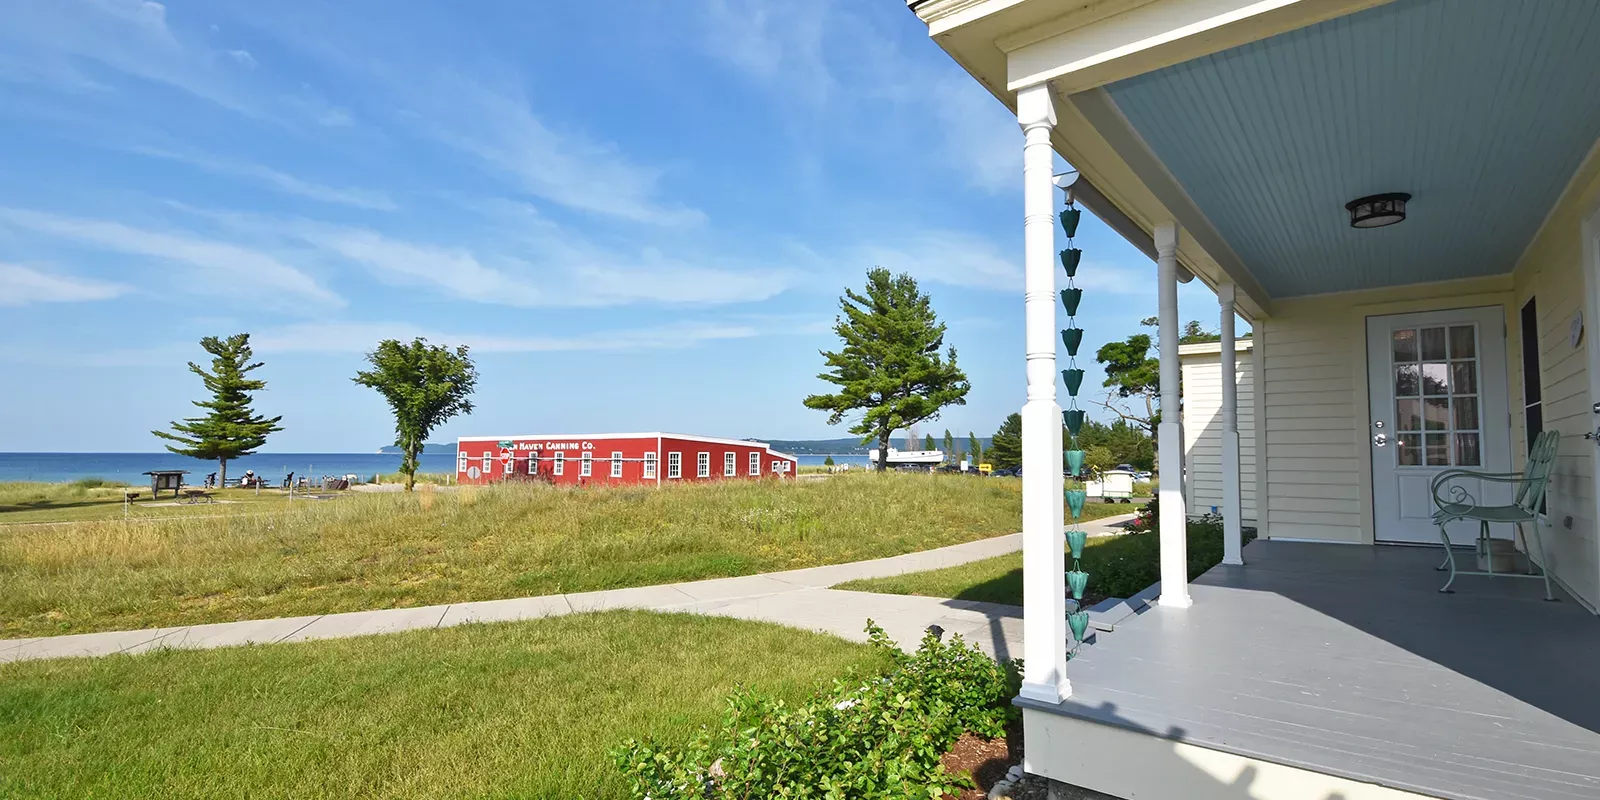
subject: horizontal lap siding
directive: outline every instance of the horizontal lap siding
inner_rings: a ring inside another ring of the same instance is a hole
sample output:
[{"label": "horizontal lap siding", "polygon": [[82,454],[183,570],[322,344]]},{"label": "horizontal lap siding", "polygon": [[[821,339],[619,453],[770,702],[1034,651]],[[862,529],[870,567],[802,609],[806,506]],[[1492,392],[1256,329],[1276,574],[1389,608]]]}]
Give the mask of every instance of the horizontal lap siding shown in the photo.
[{"label": "horizontal lap siding", "polygon": [[[1222,504],[1221,443],[1221,372],[1219,355],[1215,353],[1199,353],[1182,356],[1182,381],[1186,478],[1186,501],[1191,513],[1206,513]],[[1240,434],[1242,519],[1251,523],[1257,522],[1257,453],[1253,358],[1250,351],[1239,351],[1237,355],[1237,379],[1238,429]]]},{"label": "horizontal lap siding", "polygon": [[[1600,538],[1597,534],[1593,457],[1595,443],[1582,438],[1600,419],[1592,412],[1589,387],[1587,341],[1595,335],[1593,328],[1600,320],[1589,320],[1585,341],[1574,347],[1570,340],[1570,327],[1575,316],[1584,311],[1587,288],[1582,251],[1582,216],[1600,197],[1600,181],[1591,162],[1584,185],[1575,185],[1559,204],[1523,258],[1514,275],[1518,309],[1532,296],[1537,302],[1541,392],[1544,428],[1561,432],[1562,439],[1547,496],[1549,525],[1543,530],[1551,572],[1592,607],[1600,605]],[[1514,448],[1519,469],[1525,460],[1527,438],[1522,410],[1527,402],[1522,384],[1521,343],[1510,349],[1513,365]]]},{"label": "horizontal lap siding", "polygon": [[1300,312],[1258,322],[1264,330],[1263,425],[1266,477],[1266,527],[1271,537],[1362,542],[1361,461],[1365,454],[1355,446],[1357,423],[1354,414],[1364,403],[1352,378],[1365,359],[1364,333],[1351,324],[1349,314],[1331,313],[1319,307],[1304,306]]}]

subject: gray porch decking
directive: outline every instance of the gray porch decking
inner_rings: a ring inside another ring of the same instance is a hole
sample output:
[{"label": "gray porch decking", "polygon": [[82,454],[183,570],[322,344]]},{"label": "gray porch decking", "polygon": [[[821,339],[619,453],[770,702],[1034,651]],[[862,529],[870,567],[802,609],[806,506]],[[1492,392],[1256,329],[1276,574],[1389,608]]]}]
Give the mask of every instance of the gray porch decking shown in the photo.
[{"label": "gray porch decking", "polygon": [[1560,603],[1543,602],[1540,582],[1462,576],[1453,595],[1440,594],[1439,549],[1256,541],[1246,546],[1246,567],[1217,566],[1191,584],[1194,607],[1182,610],[1151,607],[1085,647],[1069,666],[1074,695],[1060,706],[1018,701],[1026,708],[1050,711],[1227,752],[1438,797],[1483,800],[1506,798],[1600,798],[1600,621],[1562,592]]}]

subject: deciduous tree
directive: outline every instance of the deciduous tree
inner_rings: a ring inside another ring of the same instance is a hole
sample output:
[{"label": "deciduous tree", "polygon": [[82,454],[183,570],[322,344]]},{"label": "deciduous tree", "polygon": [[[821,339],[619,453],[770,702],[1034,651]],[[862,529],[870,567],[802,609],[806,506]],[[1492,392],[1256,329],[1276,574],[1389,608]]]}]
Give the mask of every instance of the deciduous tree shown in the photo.
[{"label": "deciduous tree", "polygon": [[963,405],[971,384],[956,362],[956,349],[944,345],[945,324],[939,322],[927,295],[921,292],[911,275],[893,276],[887,269],[875,268],[868,272],[865,294],[848,289],[840,300],[841,314],[833,328],[844,344],[838,352],[822,352],[829,369],[817,377],[840,388],[837,393],[808,396],[804,401],[807,407],[830,412],[828,424],[837,424],[856,411],[862,415],[848,430],[864,437],[863,441],[877,441],[880,456],[876,469],[885,470],[892,431],[934,418],[947,405]]},{"label": "deciduous tree", "polygon": [[425,339],[417,338],[407,345],[397,340],[383,340],[366,357],[373,369],[359,372],[353,381],[378,391],[389,404],[395,416],[396,444],[404,453],[400,471],[406,475],[405,491],[412,491],[418,466],[418,458],[429,435],[440,424],[458,414],[472,412],[470,397],[475,388],[477,373],[466,346],[428,345]]},{"label": "deciduous tree", "polygon": [[200,376],[212,398],[192,403],[208,412],[204,416],[171,423],[173,432],[151,431],[156,436],[179,444],[165,446],[171,452],[203,460],[216,460],[219,464],[220,485],[226,485],[226,466],[228,461],[253,453],[264,444],[268,435],[281,430],[281,417],[266,418],[255,413],[251,406],[254,392],[266,389],[265,381],[247,376],[262,365],[254,361],[248,333],[240,333],[226,338],[206,337],[200,341],[202,348],[213,356],[210,372],[190,361],[189,370]]}]

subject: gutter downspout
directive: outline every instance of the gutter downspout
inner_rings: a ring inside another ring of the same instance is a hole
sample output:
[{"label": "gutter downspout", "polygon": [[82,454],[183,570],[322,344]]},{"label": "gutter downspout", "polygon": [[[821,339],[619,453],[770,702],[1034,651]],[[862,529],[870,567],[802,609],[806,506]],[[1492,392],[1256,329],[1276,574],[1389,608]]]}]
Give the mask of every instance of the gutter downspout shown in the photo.
[{"label": "gutter downspout", "polygon": [[[1123,212],[1077,170],[1071,170],[1054,176],[1053,181],[1057,187],[1066,191],[1069,202],[1079,202],[1141,252],[1153,261],[1157,260],[1158,254],[1152,234],[1147,232]],[[1194,274],[1180,264],[1177,277],[1180,283],[1187,283],[1193,280]]]}]

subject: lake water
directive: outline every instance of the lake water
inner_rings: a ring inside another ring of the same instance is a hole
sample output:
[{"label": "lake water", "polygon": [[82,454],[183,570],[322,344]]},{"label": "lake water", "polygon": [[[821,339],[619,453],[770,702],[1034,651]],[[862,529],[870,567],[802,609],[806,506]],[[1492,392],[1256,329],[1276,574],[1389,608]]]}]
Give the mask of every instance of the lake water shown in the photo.
[{"label": "lake water", "polygon": [[[144,471],[181,469],[190,471],[188,482],[200,484],[208,473],[218,471],[216,462],[198,460],[164,452],[160,453],[0,453],[0,481],[68,482],[84,478],[99,478],[138,485],[149,482]],[[388,454],[282,453],[261,453],[229,461],[228,473],[231,480],[250,470],[276,484],[289,472],[312,478],[330,475],[356,474],[368,480],[373,474],[398,472],[401,456]],[[425,454],[420,457],[421,472],[447,473],[455,470],[455,457],[450,454]],[[848,463],[857,468],[868,466],[868,459],[864,456],[834,456],[835,463]],[[823,464],[825,456],[798,456],[801,466]]]}]

